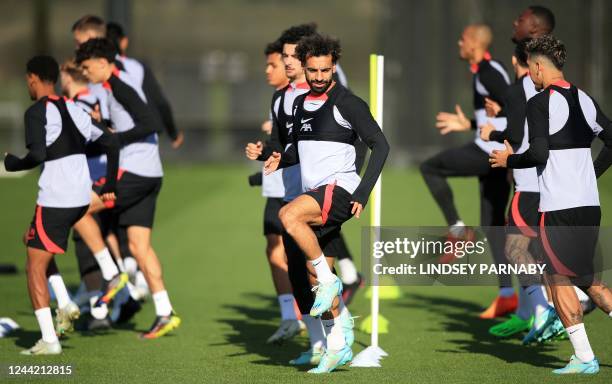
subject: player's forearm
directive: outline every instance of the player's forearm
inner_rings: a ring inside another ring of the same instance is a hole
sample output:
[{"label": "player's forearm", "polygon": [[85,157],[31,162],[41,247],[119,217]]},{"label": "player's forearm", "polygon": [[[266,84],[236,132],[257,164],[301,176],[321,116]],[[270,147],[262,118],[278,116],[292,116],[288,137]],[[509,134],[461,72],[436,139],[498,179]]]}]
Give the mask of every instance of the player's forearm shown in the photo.
[{"label": "player's forearm", "polygon": [[596,177],[598,178],[605,173],[612,163],[612,148],[605,146],[600,152],[593,164],[594,166]]},{"label": "player's forearm", "polygon": [[158,103],[158,110],[161,116],[163,124],[169,137],[173,140],[176,140],[178,136],[178,131],[176,127],[172,111],[170,105],[165,98],[159,105]]},{"label": "player's forearm", "polygon": [[24,158],[20,158],[11,154],[7,154],[4,161],[5,169],[10,172],[14,172],[18,171],[27,170],[34,168],[38,166],[44,162],[46,152],[43,150],[37,149],[39,150],[31,150]]},{"label": "player's forearm", "polygon": [[265,142],[262,150],[262,154],[258,158],[258,160],[263,161],[267,160],[271,156],[273,152],[277,152],[282,153],[284,149],[284,146],[281,140],[280,133],[279,125],[277,120],[274,117],[272,120],[272,129],[270,134],[270,138]]},{"label": "player's forearm", "polygon": [[252,186],[262,186],[263,179],[263,175],[262,172],[258,172],[253,174],[248,177],[249,185]]},{"label": "player's forearm", "polygon": [[295,165],[299,163],[299,157],[297,149],[297,145],[290,144],[282,154],[281,159],[279,163],[278,169],[285,168]]},{"label": "player's forearm", "polygon": [[499,131],[495,130],[490,133],[489,138],[490,141],[494,141],[499,143],[503,143],[507,138],[506,130],[504,131]]},{"label": "player's forearm", "polygon": [[106,176],[106,183],[104,186],[102,193],[110,192],[114,192],[116,183],[119,165],[119,153],[120,147],[118,139],[116,135],[108,133],[105,133],[96,141],[104,151],[107,157]]},{"label": "player's forearm", "polygon": [[604,146],[598,155],[594,162],[594,167],[597,179],[598,178],[605,173],[612,163],[612,124],[606,117],[605,121],[601,119],[597,122],[604,128],[599,134],[598,137],[604,142]]},{"label": "player's forearm", "polygon": [[120,145],[123,147],[136,142],[140,141],[144,139],[150,135],[157,132],[154,130],[150,129],[143,125],[135,125],[132,129],[123,132],[119,132],[116,134],[118,138]]},{"label": "player's forearm", "polygon": [[520,169],[529,168],[546,165],[549,154],[547,139],[538,137],[533,139],[530,143],[530,147],[523,153],[510,155],[507,160],[507,164],[508,168]]},{"label": "player's forearm", "polygon": [[374,135],[364,140],[367,146],[371,149],[371,153],[365,173],[359,185],[353,193],[353,200],[364,205],[367,203],[369,196],[375,185],[382,171],[390,150],[389,145],[381,130]]},{"label": "player's forearm", "polygon": [[282,147],[280,142],[271,140],[269,140],[264,143],[262,150],[262,154],[256,159],[260,161],[265,161],[271,156],[273,152],[277,152],[282,153],[283,151],[283,147]]}]

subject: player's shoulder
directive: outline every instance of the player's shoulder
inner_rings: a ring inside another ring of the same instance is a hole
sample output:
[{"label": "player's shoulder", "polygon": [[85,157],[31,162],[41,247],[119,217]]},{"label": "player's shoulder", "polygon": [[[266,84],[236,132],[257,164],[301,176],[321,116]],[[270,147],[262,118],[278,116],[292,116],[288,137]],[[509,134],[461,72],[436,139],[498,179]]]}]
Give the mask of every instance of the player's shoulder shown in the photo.
[{"label": "player's shoulder", "polygon": [[335,101],[335,105],[340,109],[345,108],[365,107],[368,108],[368,104],[360,97],[355,94],[347,88],[337,83],[338,88],[337,91],[339,94]]},{"label": "player's shoulder", "polygon": [[500,61],[495,59],[491,59],[487,60],[485,59],[480,62],[478,68],[478,72],[481,73],[484,71],[495,71],[505,73],[507,72],[505,65]]},{"label": "player's shoulder", "polygon": [[121,60],[125,63],[127,63],[130,65],[136,65],[144,68],[145,66],[141,61],[135,58],[126,56],[121,56]]},{"label": "player's shoulder", "polygon": [[479,64],[477,73],[479,77],[487,77],[491,78],[495,76],[502,77],[508,83],[510,83],[510,79],[507,71],[503,63],[493,59],[488,60],[482,60]]},{"label": "player's shoulder", "polygon": [[538,93],[529,99],[527,103],[528,108],[548,108],[549,98],[549,92],[545,91]]},{"label": "player's shoulder", "polygon": [[576,87],[576,91],[578,95],[579,99],[579,101],[581,104],[585,102],[590,103],[595,103],[595,101],[593,97],[587,92],[580,88]]},{"label": "player's shoulder", "polygon": [[287,85],[287,86],[281,88],[274,91],[272,98],[273,101],[277,99],[283,95],[290,86],[291,85]]},{"label": "player's shoulder", "polygon": [[109,81],[110,82],[113,93],[123,93],[127,92],[131,93],[134,92],[140,96],[141,88],[137,85],[135,81],[127,72],[122,70],[117,70],[119,71],[115,71],[113,75]]},{"label": "player's shoulder", "polygon": [[597,103],[593,97],[585,91],[581,89],[576,87],[578,98],[578,104],[582,109],[585,114],[589,116],[597,116],[599,107],[598,107]]},{"label": "player's shoulder", "polygon": [[49,99],[45,97],[38,100],[31,105],[26,109],[25,114],[27,116],[38,116],[36,117],[44,116],[46,113],[47,106]]},{"label": "player's shoulder", "polygon": [[119,80],[128,86],[132,88],[136,87],[134,80],[127,71],[123,70],[121,70],[116,72],[116,75]]}]

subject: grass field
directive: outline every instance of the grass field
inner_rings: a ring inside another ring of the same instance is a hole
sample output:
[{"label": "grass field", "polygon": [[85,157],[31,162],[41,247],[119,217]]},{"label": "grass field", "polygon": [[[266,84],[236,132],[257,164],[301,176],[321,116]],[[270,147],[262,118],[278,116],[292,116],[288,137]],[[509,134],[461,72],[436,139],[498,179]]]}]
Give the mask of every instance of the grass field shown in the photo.
[{"label": "grass field", "polygon": [[[32,173],[20,179],[0,178],[0,192],[3,205],[0,223],[1,262],[15,263],[21,268],[18,275],[0,276],[0,315],[14,318],[23,329],[0,341],[0,364],[73,364],[76,372],[70,382],[150,382],[273,383],[321,382],[322,378],[309,375],[285,363],[307,347],[307,338],[298,338],[281,347],[267,346],[264,341],[277,327],[279,311],[264,253],[264,239],[261,233],[263,201],[259,189],[249,188],[245,180],[251,170],[243,167],[195,166],[168,166],[158,207],[154,244],[163,264],[167,286],[174,306],[183,319],[182,327],[172,335],[153,341],[140,341],[137,332],[148,328],[155,314],[150,301],[129,325],[103,333],[73,334],[63,341],[64,353],[57,357],[28,358],[17,353],[33,344],[40,336],[29,302],[23,268],[25,257],[20,237],[31,219],[36,191],[36,175]],[[592,345],[601,363],[601,373],[595,377],[552,377],[551,369],[562,366],[572,353],[569,341],[529,348],[521,346],[519,338],[501,341],[489,337],[487,330],[496,321],[482,321],[475,316],[497,294],[494,287],[403,287],[401,299],[381,302],[382,313],[390,320],[390,334],[381,335],[380,344],[391,355],[383,361],[383,368],[345,368],[325,378],[325,382],[352,383],[425,383],[575,382],[609,383],[612,372],[612,334],[608,317],[599,311],[590,315],[585,320]],[[388,170],[384,177],[383,224],[388,225],[443,225],[442,217],[416,171]],[[455,180],[453,184],[460,212],[467,224],[477,224],[478,210],[476,180]],[[343,229],[357,262],[360,258],[360,226],[369,224],[366,216],[347,224]],[[67,284],[74,288],[78,283],[78,271],[72,249],[57,259]],[[607,177],[600,187],[604,225],[612,224],[612,179]],[[351,308],[354,315],[367,316],[370,302],[360,293]],[[357,332],[354,352],[369,344],[369,335]]]}]

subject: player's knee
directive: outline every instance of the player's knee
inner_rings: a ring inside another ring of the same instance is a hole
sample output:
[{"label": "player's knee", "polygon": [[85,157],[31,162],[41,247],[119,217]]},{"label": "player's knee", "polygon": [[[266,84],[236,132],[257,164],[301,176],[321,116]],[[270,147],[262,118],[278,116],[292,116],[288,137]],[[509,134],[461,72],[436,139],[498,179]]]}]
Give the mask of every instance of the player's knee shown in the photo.
[{"label": "player's knee", "polygon": [[504,249],[504,253],[508,261],[513,262],[515,262],[516,255],[513,252],[513,248],[508,244],[506,244]]},{"label": "player's knee", "polygon": [[283,269],[287,269],[287,261],[286,259],[283,251],[277,247],[276,248],[270,249],[267,250],[268,259],[270,264],[276,266],[283,267]]},{"label": "player's knee", "polygon": [[268,259],[270,260],[278,258],[280,253],[279,250],[279,246],[276,244],[268,244],[266,247],[266,254]]},{"label": "player's knee", "polygon": [[432,166],[432,162],[431,159],[429,159],[423,162],[419,165],[419,169],[422,175],[430,174],[434,173],[434,169],[436,169]]},{"label": "player's knee", "polygon": [[279,212],[279,218],[282,224],[286,231],[291,235],[293,227],[295,224],[297,219],[297,215],[291,207],[285,205]]}]

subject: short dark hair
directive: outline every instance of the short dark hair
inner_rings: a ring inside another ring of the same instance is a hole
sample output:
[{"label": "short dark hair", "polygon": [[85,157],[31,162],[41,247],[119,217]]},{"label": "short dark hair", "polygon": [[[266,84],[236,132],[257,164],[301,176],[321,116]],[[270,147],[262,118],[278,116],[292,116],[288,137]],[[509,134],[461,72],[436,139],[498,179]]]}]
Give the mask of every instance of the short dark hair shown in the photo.
[{"label": "short dark hair", "polygon": [[95,38],[90,40],[79,46],[76,52],[76,61],[79,65],[84,61],[93,58],[104,58],[110,63],[114,62],[117,51],[115,46],[108,38]]},{"label": "short dark hair", "polygon": [[279,39],[282,44],[297,44],[302,38],[316,34],[317,28],[317,24],[313,22],[309,23],[293,26],[286,30],[282,33]]},{"label": "short dark hair", "polygon": [[41,81],[54,84],[57,82],[59,75],[59,66],[57,62],[53,57],[45,55],[39,55],[33,57],[27,62],[26,67],[26,73],[36,75]]},{"label": "short dark hair", "polygon": [[543,26],[547,33],[551,33],[554,29],[555,25],[555,16],[551,10],[543,6],[533,5],[528,7],[528,8],[541,24]]},{"label": "short dark hair", "polygon": [[533,39],[526,44],[526,50],[529,56],[543,56],[550,60],[557,69],[561,70],[565,63],[567,56],[566,48],[563,42],[552,35],[545,35],[545,36]]},{"label": "short dark hair", "polygon": [[528,55],[526,50],[526,46],[529,41],[531,41],[531,38],[527,38],[518,42],[515,46],[514,52],[514,56],[521,67],[528,67],[527,58],[528,60]]},{"label": "short dark hair", "polygon": [[308,58],[313,57],[324,56],[331,55],[334,64],[341,58],[341,48],[339,40],[328,36],[324,36],[317,34],[303,38],[299,43],[296,49],[296,55],[304,66]]},{"label": "short dark hair", "polygon": [[106,25],[104,21],[101,17],[93,15],[85,15],[79,19],[74,23],[72,27],[72,31],[84,31],[93,30],[97,32],[102,35],[105,35],[106,31]]},{"label": "short dark hair", "polygon": [[283,45],[279,39],[275,41],[267,44],[264,53],[266,56],[271,54],[276,53],[282,54],[283,49]]},{"label": "short dark hair", "polygon": [[117,51],[120,52],[120,40],[126,36],[123,27],[119,23],[113,22],[108,22],[106,25],[106,36],[115,46]]}]

